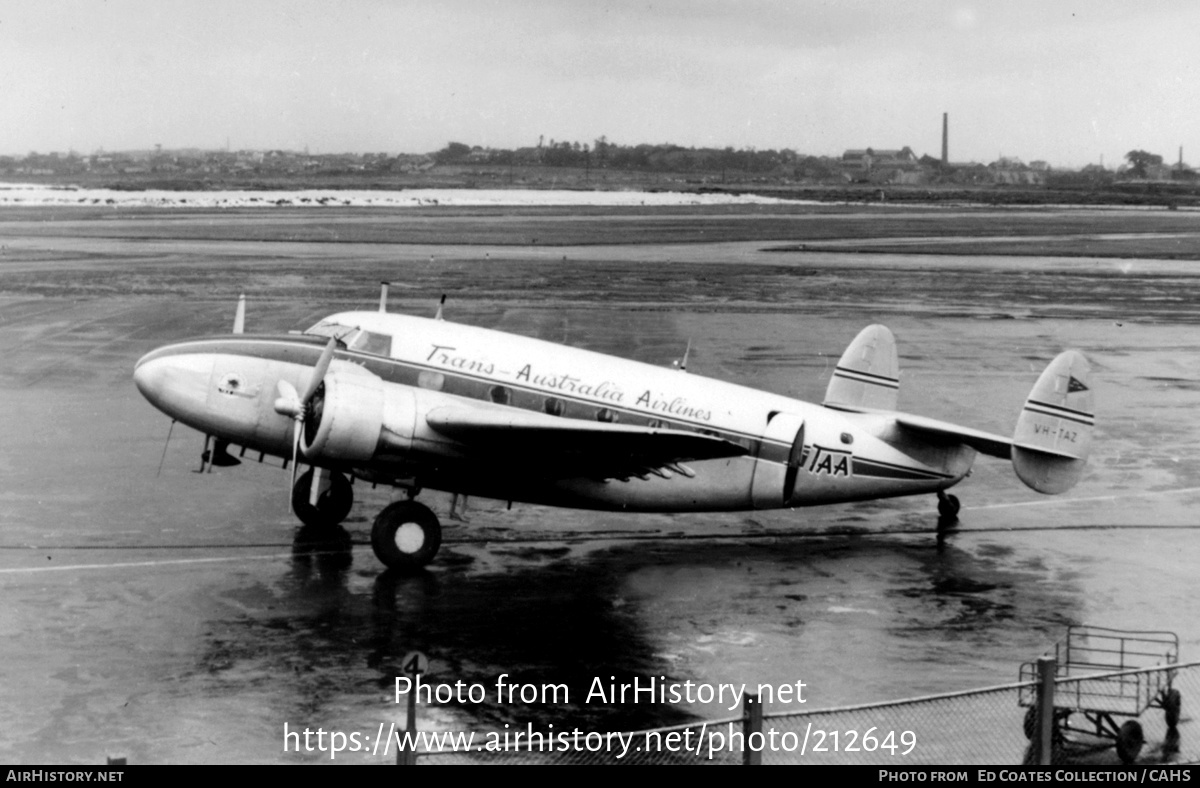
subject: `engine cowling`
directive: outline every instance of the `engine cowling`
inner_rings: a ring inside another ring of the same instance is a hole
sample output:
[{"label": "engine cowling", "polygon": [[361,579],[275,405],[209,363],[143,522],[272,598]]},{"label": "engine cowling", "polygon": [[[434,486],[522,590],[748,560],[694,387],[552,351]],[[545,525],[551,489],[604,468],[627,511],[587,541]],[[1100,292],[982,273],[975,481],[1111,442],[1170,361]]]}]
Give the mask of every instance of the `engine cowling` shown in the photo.
[{"label": "engine cowling", "polygon": [[388,382],[369,372],[353,365],[329,371],[307,404],[299,448],[305,459],[316,464],[342,464],[363,466],[371,462],[388,464],[419,458],[462,459],[462,445],[434,430],[425,422],[425,414],[439,407],[450,405],[461,407],[471,401],[447,394]]},{"label": "engine cowling", "polygon": [[406,441],[410,444],[416,415],[414,397],[406,387],[390,385],[373,375],[331,372],[324,379],[309,403],[301,443],[301,451],[306,458],[313,461],[364,463],[373,459],[382,447],[404,450]]},{"label": "engine cowling", "polygon": [[[778,508],[793,505],[804,450],[805,422],[799,415],[780,411],[770,420],[762,436],[763,440],[751,485],[751,502],[755,508],[763,509]],[[781,445],[791,446],[786,452],[781,452]]]}]

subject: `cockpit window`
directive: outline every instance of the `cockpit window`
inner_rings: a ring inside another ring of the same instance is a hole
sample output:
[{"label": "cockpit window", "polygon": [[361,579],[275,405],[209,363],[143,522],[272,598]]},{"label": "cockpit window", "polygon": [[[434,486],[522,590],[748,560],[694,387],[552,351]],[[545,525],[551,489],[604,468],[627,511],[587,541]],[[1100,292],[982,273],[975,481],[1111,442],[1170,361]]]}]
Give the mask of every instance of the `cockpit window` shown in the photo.
[{"label": "cockpit window", "polygon": [[388,357],[391,356],[392,336],[364,330],[355,326],[349,326],[331,321],[321,321],[303,333],[316,336],[334,337],[346,347],[366,353]]},{"label": "cockpit window", "polygon": [[356,327],[343,325],[335,322],[325,321],[321,321],[308,329],[304,332],[305,334],[329,337],[335,337],[345,344],[347,336],[360,329]]},{"label": "cockpit window", "polygon": [[392,336],[362,330],[348,342],[350,348],[366,353],[383,356],[390,357],[392,340]]}]

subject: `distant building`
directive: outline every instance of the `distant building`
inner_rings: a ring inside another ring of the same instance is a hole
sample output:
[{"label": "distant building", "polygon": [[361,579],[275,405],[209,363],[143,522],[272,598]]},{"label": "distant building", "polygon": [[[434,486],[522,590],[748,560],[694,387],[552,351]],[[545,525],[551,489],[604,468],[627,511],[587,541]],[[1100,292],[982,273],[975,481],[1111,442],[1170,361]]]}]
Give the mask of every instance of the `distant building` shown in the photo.
[{"label": "distant building", "polygon": [[890,169],[913,170],[919,168],[918,158],[914,153],[911,148],[907,146],[899,150],[875,149],[871,148],[846,150],[842,156],[842,166],[848,170],[856,170],[867,173],[882,169]]}]

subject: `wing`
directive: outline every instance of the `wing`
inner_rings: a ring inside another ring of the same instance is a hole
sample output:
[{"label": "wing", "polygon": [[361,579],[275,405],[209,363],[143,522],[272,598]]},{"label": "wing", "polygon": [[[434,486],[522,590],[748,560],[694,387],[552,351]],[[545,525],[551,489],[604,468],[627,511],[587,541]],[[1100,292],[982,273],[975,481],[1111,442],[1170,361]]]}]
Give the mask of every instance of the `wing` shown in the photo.
[{"label": "wing", "polygon": [[526,464],[530,471],[561,478],[584,476],[604,479],[656,475],[667,478],[674,472],[687,476],[695,475],[684,462],[741,456],[750,453],[747,448],[720,438],[686,431],[586,421],[506,408],[501,409],[447,406],[432,410],[426,416],[426,422],[435,431],[493,459]]}]

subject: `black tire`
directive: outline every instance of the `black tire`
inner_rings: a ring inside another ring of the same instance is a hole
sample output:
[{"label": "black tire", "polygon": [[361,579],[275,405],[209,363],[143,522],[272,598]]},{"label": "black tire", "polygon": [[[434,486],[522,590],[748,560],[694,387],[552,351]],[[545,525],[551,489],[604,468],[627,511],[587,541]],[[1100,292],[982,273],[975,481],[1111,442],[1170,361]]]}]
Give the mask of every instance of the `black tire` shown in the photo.
[{"label": "black tire", "polygon": [[1136,761],[1144,743],[1144,737],[1142,727],[1138,721],[1128,720],[1120,726],[1116,740],[1116,750],[1119,758],[1123,764],[1130,764]]},{"label": "black tire", "polygon": [[939,516],[948,520],[952,520],[956,519],[961,509],[961,505],[958,498],[952,495],[939,496],[938,507]]},{"label": "black tire", "polygon": [[308,503],[314,470],[310,469],[299,477],[292,491],[292,507],[297,517],[304,525],[318,528],[334,526],[342,522],[350,513],[353,503],[353,487],[343,474],[336,472],[330,472],[330,487],[320,494],[316,507]]},{"label": "black tire", "polygon": [[398,570],[411,570],[420,568],[431,562],[439,550],[441,542],[441,529],[439,521],[432,511],[423,505],[413,501],[399,501],[388,506],[376,517],[372,530],[372,547],[379,560],[387,567]]},{"label": "black tire", "polygon": [[[1053,711],[1054,716],[1052,722],[1052,743],[1056,745],[1061,743],[1063,736],[1062,730],[1070,714],[1069,710],[1057,708]],[[1031,740],[1038,734],[1037,707],[1030,707],[1025,714],[1023,722],[1023,730],[1026,738]]]},{"label": "black tire", "polygon": [[1165,693],[1162,703],[1166,723],[1169,729],[1175,729],[1180,719],[1182,702],[1180,690],[1174,689],[1170,689]]},{"label": "black tire", "polygon": [[1024,717],[1023,726],[1024,734],[1027,739],[1032,740],[1037,733],[1037,707],[1030,707],[1027,711]]}]

